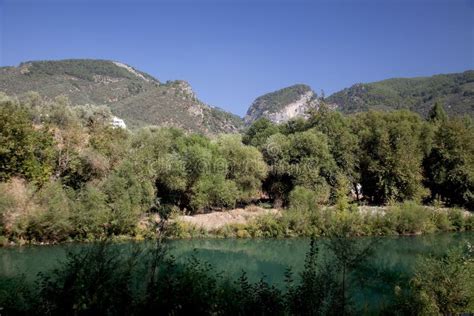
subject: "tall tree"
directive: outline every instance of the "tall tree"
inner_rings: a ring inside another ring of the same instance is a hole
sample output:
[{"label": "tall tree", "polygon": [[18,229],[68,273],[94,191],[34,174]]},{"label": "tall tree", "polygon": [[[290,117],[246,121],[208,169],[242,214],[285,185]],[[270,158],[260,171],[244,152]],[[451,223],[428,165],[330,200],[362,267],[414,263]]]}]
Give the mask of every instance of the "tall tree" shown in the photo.
[{"label": "tall tree", "polygon": [[425,196],[427,192],[422,183],[423,177],[422,161],[428,145],[426,140],[428,132],[425,124],[418,115],[407,111],[385,112],[370,112],[358,114],[354,122],[353,127],[359,139],[360,176],[363,194],[373,203],[385,203],[391,200],[400,201],[414,199],[419,199]]},{"label": "tall tree", "polygon": [[431,122],[444,122],[446,121],[448,117],[442,105],[438,100],[429,111],[428,117]]},{"label": "tall tree", "polygon": [[432,150],[424,162],[427,178],[426,182],[431,191],[432,198],[439,197],[450,205],[464,205],[474,210],[474,125],[471,118],[453,118],[440,124],[435,134]]}]

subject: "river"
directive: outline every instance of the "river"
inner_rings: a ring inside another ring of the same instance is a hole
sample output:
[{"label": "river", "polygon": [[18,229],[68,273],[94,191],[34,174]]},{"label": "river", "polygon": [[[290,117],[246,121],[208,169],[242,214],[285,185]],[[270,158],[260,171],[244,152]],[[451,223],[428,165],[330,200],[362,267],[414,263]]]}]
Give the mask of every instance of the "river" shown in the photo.
[{"label": "river", "polygon": [[[302,238],[292,239],[208,239],[178,240],[170,241],[170,253],[174,255],[178,261],[184,261],[195,255],[198,259],[207,261],[215,267],[215,271],[221,274],[225,278],[237,279],[245,270],[250,280],[255,281],[264,276],[267,281],[279,287],[283,286],[285,272],[290,266],[295,273],[303,269],[305,254],[309,248],[309,239]],[[375,250],[369,261],[372,267],[376,267],[376,271],[389,271],[399,276],[410,276],[413,270],[415,261],[420,255],[437,254],[443,254],[449,248],[469,243],[474,245],[474,232],[466,233],[447,233],[431,235],[402,237],[388,237],[378,238],[374,248]],[[28,280],[34,280],[38,273],[47,271],[57,266],[59,262],[65,258],[67,251],[79,249],[91,246],[87,244],[64,244],[62,245],[13,247],[0,249],[0,274],[4,276],[12,276],[24,274]],[[376,292],[384,292],[389,293],[394,285],[381,280],[380,284],[372,284],[362,285],[363,291],[371,294],[359,299],[367,304],[371,300],[379,300]],[[116,244],[126,250],[136,247],[137,243],[129,243]],[[139,243],[139,248],[147,243]]]}]

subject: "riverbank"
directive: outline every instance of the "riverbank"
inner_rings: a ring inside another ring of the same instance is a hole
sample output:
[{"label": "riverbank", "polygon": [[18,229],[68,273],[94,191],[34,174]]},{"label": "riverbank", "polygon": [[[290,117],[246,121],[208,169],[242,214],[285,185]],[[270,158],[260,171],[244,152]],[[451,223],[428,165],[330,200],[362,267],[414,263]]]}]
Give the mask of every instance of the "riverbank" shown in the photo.
[{"label": "riverbank", "polygon": [[190,216],[177,216],[170,221],[167,230],[169,236],[176,238],[201,238],[206,237],[241,238],[271,238],[294,237],[329,236],[336,234],[342,234],[350,236],[376,236],[417,235],[430,233],[456,231],[470,231],[474,229],[474,216],[469,212],[461,209],[447,208],[440,208],[419,205],[412,202],[408,202],[391,206],[352,206],[342,210],[333,207],[323,207],[311,210],[291,209],[284,210],[266,209],[255,206],[251,206],[245,209],[241,209]]},{"label": "riverbank", "polygon": [[[462,209],[446,208],[419,205],[412,202],[407,202],[390,206],[360,206],[352,205],[341,210],[334,206],[324,206],[307,209],[280,209],[268,208],[252,205],[246,207],[194,215],[175,214],[163,225],[165,236],[171,239],[212,238],[282,238],[305,237],[324,237],[341,234],[348,236],[398,236],[429,234],[443,232],[474,231],[474,214]],[[133,234],[123,235],[90,235],[86,238],[71,238],[60,240],[39,241],[32,239],[0,237],[0,246],[45,245],[79,242],[94,242],[105,239],[115,242],[151,240],[156,238],[157,230],[160,225],[161,220],[157,213],[142,216]]]}]

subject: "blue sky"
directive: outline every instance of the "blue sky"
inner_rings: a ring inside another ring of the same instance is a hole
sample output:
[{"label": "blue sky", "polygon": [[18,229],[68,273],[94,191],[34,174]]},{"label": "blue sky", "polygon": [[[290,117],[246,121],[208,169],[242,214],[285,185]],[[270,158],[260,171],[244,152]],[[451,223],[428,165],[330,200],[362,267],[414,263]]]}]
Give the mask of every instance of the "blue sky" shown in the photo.
[{"label": "blue sky", "polygon": [[75,58],[97,58],[121,61],[156,76],[159,80],[183,79],[189,81],[198,95],[205,102],[243,116],[254,97],[296,83],[308,83],[318,94],[322,88],[327,95],[358,82],[368,82],[394,77],[423,76],[474,69],[474,0],[374,0],[278,1],[264,0],[178,1],[44,0],[0,0],[0,66],[16,65],[22,61],[33,60]]}]

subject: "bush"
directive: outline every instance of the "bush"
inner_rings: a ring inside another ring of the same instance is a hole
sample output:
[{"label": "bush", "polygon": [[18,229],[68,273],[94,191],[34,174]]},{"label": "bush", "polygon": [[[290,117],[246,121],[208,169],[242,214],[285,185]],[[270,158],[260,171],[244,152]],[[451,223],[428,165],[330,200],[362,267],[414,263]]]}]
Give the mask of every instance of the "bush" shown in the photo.
[{"label": "bush", "polygon": [[84,239],[96,239],[105,236],[108,232],[109,221],[111,220],[111,211],[106,202],[106,195],[96,188],[90,185],[88,185],[78,193],[73,206],[73,211],[71,215],[71,221],[73,225],[73,231],[72,235],[77,238]]},{"label": "bush", "polygon": [[388,223],[394,230],[400,234],[418,234],[426,232],[430,232],[434,229],[432,221],[430,219],[430,215],[429,210],[425,207],[412,202],[407,202],[389,207],[386,214]]},{"label": "bush", "polygon": [[431,257],[420,259],[417,264],[415,275],[412,281],[414,293],[427,314],[435,314],[450,315],[457,314],[469,311],[474,307],[474,286],[472,282],[474,275],[474,264],[471,251],[464,253],[460,247],[456,249],[450,249],[446,255],[442,257]]},{"label": "bush", "polygon": [[35,198],[39,208],[33,213],[29,219],[27,230],[27,234],[29,238],[38,241],[63,241],[68,238],[72,230],[72,224],[70,220],[71,212],[71,201],[66,191],[58,181],[49,183],[38,192]]},{"label": "bush", "polygon": [[450,219],[447,212],[444,210],[434,210],[433,212],[432,219],[434,224],[439,231],[449,231],[453,229],[453,227]]},{"label": "bush", "polygon": [[455,230],[460,231],[464,230],[465,226],[465,218],[464,213],[462,210],[456,209],[449,209],[448,212],[448,217],[451,223]]},{"label": "bush", "polygon": [[236,185],[233,181],[227,180],[222,176],[218,175],[208,175],[198,181],[193,188],[194,195],[192,198],[191,205],[195,211],[204,208],[208,209],[212,207],[234,207],[238,197],[239,193]]}]

